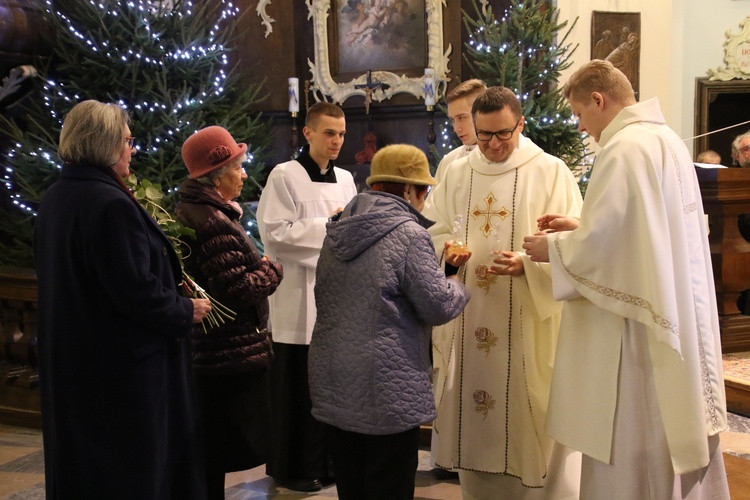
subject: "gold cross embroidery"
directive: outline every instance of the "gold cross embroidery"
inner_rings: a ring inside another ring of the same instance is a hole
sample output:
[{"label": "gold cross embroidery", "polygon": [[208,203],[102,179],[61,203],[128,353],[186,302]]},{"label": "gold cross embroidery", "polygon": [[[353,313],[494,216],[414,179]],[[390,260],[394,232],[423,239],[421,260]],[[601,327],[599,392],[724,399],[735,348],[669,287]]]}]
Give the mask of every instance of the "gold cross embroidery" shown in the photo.
[{"label": "gold cross embroidery", "polygon": [[484,200],[486,204],[486,208],[480,210],[479,205],[476,205],[471,214],[475,220],[480,217],[485,217],[484,223],[481,227],[483,233],[486,238],[489,234],[492,227],[492,217],[499,217],[502,221],[512,213],[504,207],[505,206],[493,211],[493,206],[497,200],[492,192],[491,192]]}]

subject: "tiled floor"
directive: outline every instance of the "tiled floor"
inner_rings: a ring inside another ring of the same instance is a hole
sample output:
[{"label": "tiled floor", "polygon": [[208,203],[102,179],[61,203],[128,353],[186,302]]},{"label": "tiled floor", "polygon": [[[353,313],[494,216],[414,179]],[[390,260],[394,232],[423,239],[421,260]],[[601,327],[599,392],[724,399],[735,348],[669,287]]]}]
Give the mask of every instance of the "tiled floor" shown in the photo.
[{"label": "tiled floor", "polygon": [[[265,475],[263,466],[251,470],[227,474],[225,497],[228,500],[249,500],[282,499],[286,500],[312,498],[338,498],[334,484],[314,494],[304,494],[291,491],[276,485],[271,478]],[[437,480],[431,472],[429,451],[422,450],[420,454],[420,460],[416,480],[415,499],[441,499],[445,500],[462,498],[458,480],[444,481]]]},{"label": "tiled floor", "polygon": [[[40,431],[0,425],[0,498],[14,500],[44,499],[43,455]],[[730,430],[722,434],[721,439],[724,452],[733,500],[750,499],[750,419],[730,414]],[[227,479],[226,499],[231,500],[247,500],[276,499],[293,500],[311,498],[337,498],[335,486],[330,486],[315,494],[304,494],[293,492],[277,486],[264,472],[264,466],[250,470],[228,474]],[[420,463],[417,475],[415,499],[451,500],[460,498],[460,487],[457,481],[439,481],[430,473],[429,451],[423,450],[420,454]]]}]

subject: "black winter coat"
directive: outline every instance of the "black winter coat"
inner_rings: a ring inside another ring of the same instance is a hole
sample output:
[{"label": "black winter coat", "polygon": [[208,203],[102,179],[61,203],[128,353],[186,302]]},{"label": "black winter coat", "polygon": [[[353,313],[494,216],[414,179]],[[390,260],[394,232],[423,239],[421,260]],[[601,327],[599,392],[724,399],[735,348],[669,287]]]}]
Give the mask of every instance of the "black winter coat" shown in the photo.
[{"label": "black winter coat", "polygon": [[176,214],[181,223],[195,230],[195,240],[190,242],[189,256],[186,260],[186,271],[213,297],[238,314],[234,321],[216,327],[205,333],[200,325],[194,326],[191,337],[193,346],[193,367],[197,375],[225,375],[263,369],[269,366],[273,356],[271,343],[266,330],[269,310],[267,297],[276,290],[284,274],[280,264],[263,259],[239,222],[240,213],[213,189],[195,180],[187,180],[180,188]]},{"label": "black winter coat", "polygon": [[65,164],[58,179],[42,198],[35,230],[35,254],[39,288],[39,363],[44,439],[46,494],[48,499],[189,499],[206,497],[187,337],[194,309],[190,300],[176,294],[181,267],[169,242],[156,223],[121,186],[105,172],[90,166]]}]

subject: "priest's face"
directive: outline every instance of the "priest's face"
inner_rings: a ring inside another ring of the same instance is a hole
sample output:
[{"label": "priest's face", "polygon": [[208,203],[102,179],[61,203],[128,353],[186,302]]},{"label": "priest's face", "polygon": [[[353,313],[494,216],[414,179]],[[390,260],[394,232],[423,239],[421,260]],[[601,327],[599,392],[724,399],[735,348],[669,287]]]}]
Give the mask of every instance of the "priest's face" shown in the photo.
[{"label": "priest's face", "polygon": [[487,113],[476,113],[474,117],[475,130],[477,135],[477,143],[480,150],[487,159],[492,162],[505,162],[518,147],[520,139],[524,126],[524,116],[515,116],[511,109],[507,106],[498,111]]},{"label": "priest's face", "polygon": [[310,155],[321,168],[326,168],[329,160],[335,160],[338,156],[343,145],[346,131],[345,117],[335,117],[324,115],[319,115],[310,126],[304,127],[303,132],[305,137],[310,145]]}]

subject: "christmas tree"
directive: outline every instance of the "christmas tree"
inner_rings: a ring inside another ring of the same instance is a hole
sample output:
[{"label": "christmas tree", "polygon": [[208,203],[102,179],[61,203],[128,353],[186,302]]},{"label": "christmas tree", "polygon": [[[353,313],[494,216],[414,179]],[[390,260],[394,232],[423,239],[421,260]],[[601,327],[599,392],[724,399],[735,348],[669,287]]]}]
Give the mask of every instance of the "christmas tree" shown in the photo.
[{"label": "christmas tree", "polygon": [[443,157],[456,147],[461,146],[461,141],[457,139],[454,133],[450,119],[448,117],[447,105],[439,104],[437,107],[440,114],[435,121],[436,129],[436,142],[430,145],[428,150],[430,162],[431,175],[435,175],[438,165]]},{"label": "christmas tree", "polygon": [[[147,179],[166,192],[163,204],[168,210],[174,205],[176,189],[188,174],[180,156],[181,145],[188,136],[204,126],[221,125],[228,129],[238,141],[248,143],[248,161],[245,166],[251,179],[263,170],[262,156],[269,143],[268,125],[258,113],[247,113],[248,106],[261,100],[262,82],[251,82],[247,75],[230,70],[229,54],[237,35],[239,9],[227,0],[193,2],[178,0],[145,0],[84,2],[69,0],[40,2],[49,28],[55,35],[51,56],[41,72],[37,91],[28,102],[22,116],[12,120],[0,118],[0,125],[11,140],[0,157],[5,175],[0,195],[12,200],[0,214],[0,264],[22,266],[32,265],[31,238],[38,203],[48,186],[55,180],[61,164],[56,152],[62,118],[78,102],[88,99],[118,103],[129,112],[137,152],[130,166],[140,179]],[[242,198],[250,197],[258,182],[247,182]]]},{"label": "christmas tree", "polygon": [[513,0],[501,19],[497,20],[488,4],[481,6],[474,0],[475,15],[471,16],[464,11],[464,22],[471,37],[463,56],[476,77],[482,79],[488,86],[501,85],[513,90],[521,101],[525,121],[524,134],[549,154],[559,157],[571,168],[581,165],[586,155],[584,139],[577,129],[577,125],[557,83],[561,73],[572,64],[571,57],[576,48],[565,42],[576,21],[563,33],[568,23],[558,21],[559,10],[551,7],[547,0]]}]

